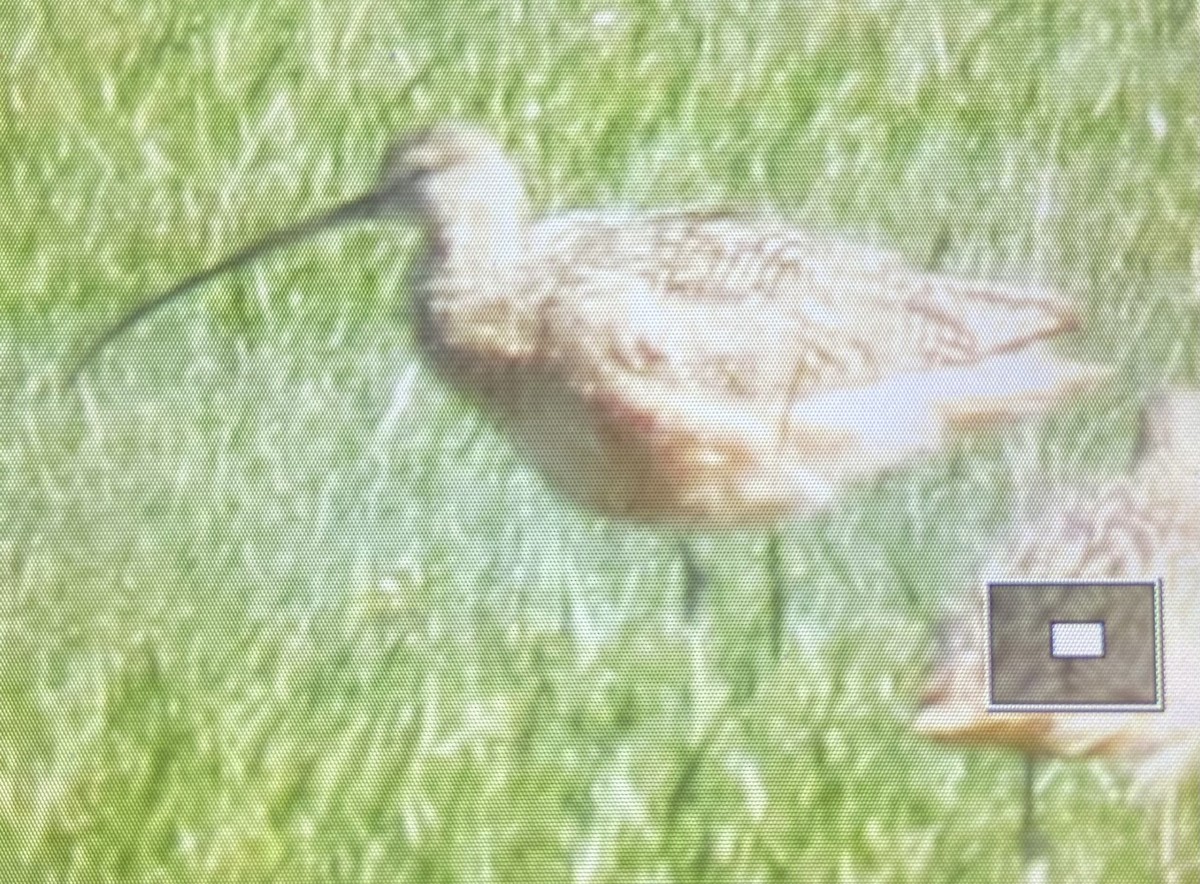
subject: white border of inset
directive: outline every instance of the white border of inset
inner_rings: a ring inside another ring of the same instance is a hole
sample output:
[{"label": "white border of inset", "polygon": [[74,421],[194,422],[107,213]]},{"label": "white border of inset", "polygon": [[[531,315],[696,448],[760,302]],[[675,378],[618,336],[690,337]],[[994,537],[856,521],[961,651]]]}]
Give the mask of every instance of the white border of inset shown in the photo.
[{"label": "white border of inset", "polygon": [[[1009,578],[984,580],[984,587],[987,604],[987,652],[985,656],[987,695],[987,711],[993,712],[1162,712],[1165,707],[1165,684],[1163,666],[1162,577],[1141,579],[1083,579]],[[1088,586],[1109,585],[1113,586],[1148,585],[1153,586],[1153,612],[1155,687],[1156,702],[1145,704],[1103,704],[1089,703],[1043,704],[993,703],[993,678],[992,665],[993,643],[992,616],[992,587],[1007,585],[1033,585],[1037,584],[1060,586]]]}]

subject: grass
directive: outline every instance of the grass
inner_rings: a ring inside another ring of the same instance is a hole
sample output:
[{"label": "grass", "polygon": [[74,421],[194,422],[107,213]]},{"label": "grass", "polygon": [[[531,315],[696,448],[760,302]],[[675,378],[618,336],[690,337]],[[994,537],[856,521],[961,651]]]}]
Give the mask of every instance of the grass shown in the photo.
[{"label": "grass", "polygon": [[[0,13],[0,868],[17,881],[1011,881],[1019,878],[1020,760],[999,751],[968,753],[926,745],[908,734],[942,596],[962,586],[1010,516],[1017,475],[1099,475],[1125,467],[1141,392],[1164,380],[1197,381],[1198,25],[1192,2],[895,3],[783,2],[25,2]],[[807,224],[898,250],[917,263],[971,276],[1053,283],[1085,308],[1077,355],[1121,365],[1121,389],[1002,436],[981,436],[854,494],[832,513],[786,526],[782,554],[789,584],[783,659],[769,662],[767,538],[753,532],[696,539],[709,579],[708,618],[695,634],[676,623],[684,573],[671,537],[579,512],[547,490],[517,452],[417,361],[403,278],[415,239],[408,228],[362,227],[287,250],[155,318],[109,352],[76,392],[54,382],[71,349],[132,304],[266,231],[362,191],[392,135],[450,116],[477,120],[509,145],[543,211],[606,203],[767,203]],[[1054,845],[1054,881],[1160,881],[1154,829],[1103,764],[1048,765],[1040,814]]]}]

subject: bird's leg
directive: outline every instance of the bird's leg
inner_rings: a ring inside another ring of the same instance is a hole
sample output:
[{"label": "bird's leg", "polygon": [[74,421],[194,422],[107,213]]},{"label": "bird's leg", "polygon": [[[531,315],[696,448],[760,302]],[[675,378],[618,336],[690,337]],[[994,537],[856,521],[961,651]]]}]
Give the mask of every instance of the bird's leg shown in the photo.
[{"label": "bird's leg", "polygon": [[1168,787],[1166,797],[1160,809],[1160,817],[1159,846],[1161,870],[1165,881],[1174,884],[1179,880],[1176,867],[1175,847],[1176,797],[1174,788]]},{"label": "bird's leg", "polygon": [[1028,865],[1033,856],[1035,825],[1034,804],[1035,782],[1035,764],[1032,754],[1026,753],[1023,759],[1023,812],[1022,817],[1021,840],[1024,861]]},{"label": "bird's leg", "polygon": [[781,649],[785,600],[785,589],[780,544],[780,536],[778,528],[773,528],[768,539],[767,556],[767,572],[769,588],[768,611],[769,621],[769,636],[772,662],[778,660]]},{"label": "bird's leg", "polygon": [[1023,806],[1021,836],[1022,858],[1026,873],[1029,878],[1040,877],[1037,867],[1045,860],[1045,853],[1043,839],[1037,826],[1035,812],[1035,786],[1036,760],[1033,753],[1025,753],[1023,767]]},{"label": "bird's leg", "polygon": [[698,609],[707,593],[709,582],[709,578],[702,568],[697,564],[694,552],[689,542],[685,539],[678,542],[684,570],[683,605],[684,620],[689,624],[695,622]]},{"label": "bird's leg", "polygon": [[[768,540],[766,565],[768,584],[768,631],[771,660],[778,660],[782,643],[784,611],[786,599],[786,589],[781,551],[781,539],[778,530],[772,529]],[[685,621],[693,624],[709,590],[709,577],[703,568],[697,563],[694,551],[686,539],[678,543],[683,566],[684,580],[682,607]]]}]

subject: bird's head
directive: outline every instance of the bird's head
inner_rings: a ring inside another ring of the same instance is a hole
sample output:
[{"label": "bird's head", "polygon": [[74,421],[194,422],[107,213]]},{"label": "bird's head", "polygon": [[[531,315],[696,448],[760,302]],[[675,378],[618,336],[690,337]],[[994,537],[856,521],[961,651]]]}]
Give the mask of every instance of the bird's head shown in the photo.
[{"label": "bird's head", "polygon": [[521,177],[496,140],[477,128],[461,123],[440,124],[396,143],[384,157],[376,190],[378,214],[414,215],[432,223],[501,223],[507,217],[519,222],[525,211],[525,192]]},{"label": "bird's head", "polygon": [[377,186],[366,194],[298,224],[271,233],[216,264],[184,280],[138,307],[85,346],[66,375],[72,382],[110,342],[154,312],[217,277],[273,251],[349,221],[385,218],[415,219],[430,229],[441,257],[451,269],[473,268],[485,273],[520,261],[524,242],[525,196],[521,179],[498,143],[481,131],[462,124],[442,124],[396,144],[385,156]]}]

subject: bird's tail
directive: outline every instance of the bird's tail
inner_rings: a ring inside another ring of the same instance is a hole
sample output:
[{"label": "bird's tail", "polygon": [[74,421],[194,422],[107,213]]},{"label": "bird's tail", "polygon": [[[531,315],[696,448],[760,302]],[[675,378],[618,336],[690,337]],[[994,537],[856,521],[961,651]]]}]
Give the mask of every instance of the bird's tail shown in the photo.
[{"label": "bird's tail", "polygon": [[945,399],[942,410],[945,425],[952,430],[977,430],[1003,426],[1017,419],[1041,414],[1055,404],[1070,397],[1097,391],[1103,382],[1112,377],[1113,369],[1107,366],[1078,362],[1062,358],[1043,344],[1036,344],[1017,352],[1003,353],[986,359],[976,367],[970,384],[964,385],[959,395]]}]

